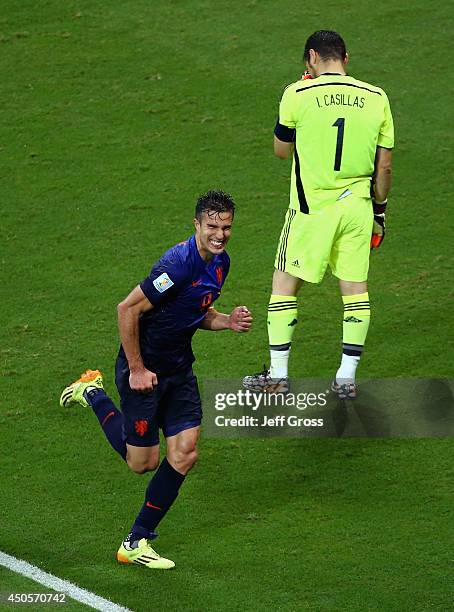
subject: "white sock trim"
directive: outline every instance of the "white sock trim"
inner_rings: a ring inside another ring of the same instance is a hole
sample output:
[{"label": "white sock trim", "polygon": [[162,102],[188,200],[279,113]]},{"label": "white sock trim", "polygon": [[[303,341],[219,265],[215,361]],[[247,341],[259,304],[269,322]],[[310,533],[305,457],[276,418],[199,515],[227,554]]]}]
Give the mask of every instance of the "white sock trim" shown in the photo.
[{"label": "white sock trim", "polygon": [[289,359],[290,349],[283,351],[279,351],[270,349],[270,374],[271,378],[281,379],[288,376],[288,363]]},{"label": "white sock trim", "polygon": [[342,382],[348,381],[355,382],[356,370],[360,360],[360,356],[354,356],[350,355],[342,354],[342,358],[340,366],[336,374],[336,382],[344,381]]}]

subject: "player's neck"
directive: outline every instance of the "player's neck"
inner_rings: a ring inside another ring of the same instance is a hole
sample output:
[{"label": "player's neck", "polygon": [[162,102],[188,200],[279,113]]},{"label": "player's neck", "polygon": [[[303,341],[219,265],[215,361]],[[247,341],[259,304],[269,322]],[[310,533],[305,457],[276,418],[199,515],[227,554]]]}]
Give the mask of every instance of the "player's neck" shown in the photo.
[{"label": "player's neck", "polygon": [[333,74],[346,75],[344,63],[336,60],[329,60],[327,61],[322,61],[317,65],[315,69],[316,77],[320,76],[324,74]]},{"label": "player's neck", "polygon": [[208,263],[213,259],[214,255],[204,248],[202,244],[198,235],[196,234],[195,236],[196,246],[199,254],[203,261],[204,259],[205,263]]}]

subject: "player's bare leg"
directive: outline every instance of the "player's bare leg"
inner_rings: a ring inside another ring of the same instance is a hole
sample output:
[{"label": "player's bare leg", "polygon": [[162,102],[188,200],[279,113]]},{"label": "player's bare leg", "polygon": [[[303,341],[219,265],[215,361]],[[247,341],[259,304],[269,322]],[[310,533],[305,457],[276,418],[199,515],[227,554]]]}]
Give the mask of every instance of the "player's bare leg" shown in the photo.
[{"label": "player's bare leg", "polygon": [[358,282],[341,280],[339,281],[344,307],[343,332],[343,350],[341,362],[332,385],[332,390],[336,392],[341,399],[354,399],[356,395],[356,385],[355,380],[356,370],[360,360],[370,321],[370,308],[367,281]]},{"label": "player's bare leg", "polygon": [[275,269],[273,274],[272,287],[272,294],[279,294],[285,296],[292,296],[296,297],[298,292],[301,287],[303,283],[302,279],[296,277],[286,272]]},{"label": "player's bare leg", "polygon": [[269,371],[265,366],[262,372],[243,378],[243,384],[248,390],[270,393],[285,393],[289,390],[288,371],[288,363],[292,338],[297,322],[297,294],[303,282],[302,280],[286,272],[275,269],[273,275],[272,292],[268,308],[268,329],[270,353],[270,366]]},{"label": "player's bare leg", "polygon": [[339,280],[340,289],[342,296],[356,295],[364,293],[368,291],[368,286],[367,281],[358,282],[352,281]]},{"label": "player's bare leg", "polygon": [[141,474],[155,470],[158,466],[160,457],[159,444],[148,447],[139,447],[126,444],[127,450],[126,461],[130,469],[136,473]]},{"label": "player's bare leg", "polygon": [[195,427],[181,431],[175,435],[167,438],[167,459],[172,467],[181,474],[186,475],[194,465],[198,459],[197,443],[200,431],[200,427]]}]

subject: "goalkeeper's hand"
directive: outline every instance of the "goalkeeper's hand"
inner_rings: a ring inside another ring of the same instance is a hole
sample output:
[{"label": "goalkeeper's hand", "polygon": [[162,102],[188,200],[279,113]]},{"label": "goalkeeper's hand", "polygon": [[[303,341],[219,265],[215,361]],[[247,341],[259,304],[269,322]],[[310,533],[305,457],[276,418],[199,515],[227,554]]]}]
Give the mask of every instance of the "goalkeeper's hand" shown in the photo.
[{"label": "goalkeeper's hand", "polygon": [[385,213],[387,202],[387,200],[378,203],[375,199],[372,200],[373,206],[374,217],[372,234],[370,246],[371,249],[375,249],[379,247],[383,241],[385,236]]}]

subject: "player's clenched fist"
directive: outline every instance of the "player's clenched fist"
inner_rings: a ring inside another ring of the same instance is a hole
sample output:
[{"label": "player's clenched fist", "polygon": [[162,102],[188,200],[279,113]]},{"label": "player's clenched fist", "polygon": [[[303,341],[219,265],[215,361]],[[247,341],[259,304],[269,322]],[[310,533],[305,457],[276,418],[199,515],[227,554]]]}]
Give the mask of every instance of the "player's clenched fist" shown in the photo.
[{"label": "player's clenched fist", "polygon": [[129,381],[130,388],[134,391],[141,393],[151,392],[158,383],[157,375],[154,373],[144,368],[139,370],[130,372]]},{"label": "player's clenched fist", "polygon": [[233,331],[238,332],[245,332],[249,331],[253,320],[252,316],[250,312],[246,306],[239,306],[235,307],[229,316],[229,326]]}]

